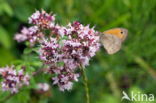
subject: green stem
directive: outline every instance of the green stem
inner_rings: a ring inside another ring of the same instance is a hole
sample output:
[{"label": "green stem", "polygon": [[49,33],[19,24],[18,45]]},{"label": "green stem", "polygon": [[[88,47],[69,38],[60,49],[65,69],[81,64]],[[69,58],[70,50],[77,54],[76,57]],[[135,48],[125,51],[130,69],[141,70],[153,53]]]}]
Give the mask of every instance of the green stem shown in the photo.
[{"label": "green stem", "polygon": [[110,88],[112,91],[114,96],[118,98],[121,98],[120,90],[117,83],[113,74],[114,73],[110,71],[110,72],[107,73],[106,76],[107,79],[110,84]]},{"label": "green stem", "polygon": [[85,91],[86,95],[85,93],[86,97],[86,103],[90,103],[90,97],[89,92],[88,81],[87,76],[84,69],[86,69],[82,66],[80,66],[80,67],[82,73],[83,79],[83,83],[85,87]]},{"label": "green stem", "polygon": [[140,57],[137,57],[137,55],[134,59],[136,63],[137,63],[143,68],[146,70],[147,70],[147,71],[151,76],[152,77],[155,79],[156,79],[156,71],[155,73],[154,68],[151,67],[145,60]]}]

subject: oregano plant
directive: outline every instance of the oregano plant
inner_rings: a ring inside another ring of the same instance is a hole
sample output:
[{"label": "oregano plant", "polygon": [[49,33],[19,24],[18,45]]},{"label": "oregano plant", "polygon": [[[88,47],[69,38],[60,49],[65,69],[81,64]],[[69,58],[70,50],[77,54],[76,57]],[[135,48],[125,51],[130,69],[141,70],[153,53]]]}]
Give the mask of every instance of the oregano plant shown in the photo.
[{"label": "oregano plant", "polygon": [[[84,84],[87,92],[86,96],[89,103],[89,97],[87,83],[87,79],[84,72],[84,68],[89,65],[89,61],[96,53],[99,49],[100,45],[99,40],[99,32],[95,31],[94,28],[90,28],[89,25],[85,26],[79,22],[75,21],[64,26],[60,25],[55,22],[55,15],[51,13],[47,13],[43,10],[37,11],[30,16],[28,20],[30,27],[24,27],[20,32],[15,35],[14,39],[19,43],[24,42],[27,46],[24,51],[23,58],[26,62],[15,63],[10,66],[2,67],[0,69],[0,74],[2,78],[1,85],[1,91],[9,91],[12,93],[18,93],[19,89],[26,85],[28,87],[33,85],[33,77],[41,73],[44,75],[50,76],[52,82],[51,85],[57,85],[60,91],[71,90],[74,82],[78,82],[78,78],[82,74],[84,78]],[[36,87],[45,91],[49,89],[49,85],[46,83],[38,83]],[[36,58],[34,62],[29,61],[27,57]]]}]

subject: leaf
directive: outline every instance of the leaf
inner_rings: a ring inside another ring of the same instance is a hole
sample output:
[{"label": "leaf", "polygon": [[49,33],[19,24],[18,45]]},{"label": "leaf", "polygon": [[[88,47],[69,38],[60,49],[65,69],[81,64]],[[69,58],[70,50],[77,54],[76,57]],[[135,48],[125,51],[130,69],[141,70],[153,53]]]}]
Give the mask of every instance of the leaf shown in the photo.
[{"label": "leaf", "polygon": [[6,48],[10,48],[11,46],[10,38],[9,35],[5,29],[1,26],[0,27],[0,43]]},{"label": "leaf", "polygon": [[5,1],[1,1],[0,4],[1,4],[0,9],[0,15],[4,13],[9,14],[7,15],[11,16],[13,15],[13,11],[9,4]]},{"label": "leaf", "polygon": [[24,54],[30,54],[32,52],[32,48],[25,48],[24,50]]},{"label": "leaf", "polygon": [[59,66],[63,66],[64,64],[64,62],[58,62],[57,66],[58,65]]},{"label": "leaf", "polygon": [[[7,50],[3,48],[4,49],[0,48],[0,59],[1,57],[0,62],[0,66],[4,66],[11,62],[15,60],[15,59],[14,55],[9,51],[11,50]],[[3,58],[3,59],[2,60],[2,58]]]}]

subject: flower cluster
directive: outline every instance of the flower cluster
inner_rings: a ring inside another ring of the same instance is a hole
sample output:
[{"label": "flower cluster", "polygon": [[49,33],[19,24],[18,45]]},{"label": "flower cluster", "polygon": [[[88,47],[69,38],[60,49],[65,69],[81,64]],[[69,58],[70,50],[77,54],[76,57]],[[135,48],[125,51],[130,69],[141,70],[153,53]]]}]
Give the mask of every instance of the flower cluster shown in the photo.
[{"label": "flower cluster", "polygon": [[[85,26],[80,23],[77,21],[70,23],[66,26],[61,26],[56,23],[55,22],[55,16],[47,13],[46,12],[42,10],[40,13],[40,11],[36,11],[29,19],[29,23],[35,25],[31,27],[26,29],[24,28],[21,32],[21,33],[16,35],[15,38],[18,42],[24,41],[28,41],[34,45],[37,41],[40,45],[39,54],[41,59],[47,67],[46,72],[55,75],[52,77],[53,83],[53,84],[58,85],[61,91],[68,90],[72,89],[73,81],[78,81],[79,73],[76,72],[79,67],[84,67],[88,65],[89,65],[89,61],[95,54],[98,50],[100,46],[99,39],[99,33],[92,28],[89,27],[89,25]],[[35,27],[33,30],[30,28]]]},{"label": "flower cluster", "polygon": [[34,24],[40,27],[41,28],[42,28],[46,29],[47,27],[47,29],[52,26],[54,25],[55,17],[56,16],[46,13],[43,9],[40,13],[40,11],[36,11],[34,14],[33,13],[31,17],[29,17],[29,22],[30,24]]},{"label": "flower cluster", "polygon": [[31,43],[31,47],[32,46],[37,42],[41,42],[41,41],[43,37],[43,33],[39,32],[39,28],[37,26],[33,26],[29,28],[24,27],[21,31],[21,33],[17,33],[15,36],[15,38],[18,42],[22,42],[27,40],[28,41]]},{"label": "flower cluster", "polygon": [[57,35],[57,38],[50,37],[49,40],[45,40],[41,47],[40,52],[40,57],[44,62],[44,63],[49,65],[49,72],[56,74],[58,74],[56,76],[51,79],[54,81],[53,84],[57,84],[59,87],[61,91],[67,90],[71,89],[73,84],[72,81],[78,81],[79,74],[78,74],[75,72],[77,68],[78,68],[81,66],[87,66],[89,63],[90,58],[94,56],[96,52],[99,48],[100,44],[99,43],[99,39],[98,32],[96,32],[93,28],[89,28],[89,26],[84,26],[78,22],[77,21],[70,24],[69,24],[65,27],[58,26],[58,25],[52,29],[54,34],[52,35]]},{"label": "flower cluster", "polygon": [[54,24],[55,16],[53,15],[51,15],[42,10],[40,13],[40,11],[36,11],[29,19],[29,23],[31,24],[35,24],[35,26],[32,26],[28,28],[26,27],[23,28],[19,34],[18,32],[15,36],[15,40],[19,41],[17,42],[29,41],[32,47],[33,46],[35,45],[33,44],[40,42],[38,43],[42,43],[42,41],[44,37],[44,35],[43,30],[46,29],[52,28]]},{"label": "flower cluster", "polygon": [[17,72],[14,68],[14,66],[8,67],[9,66],[2,68],[0,68],[0,74],[2,77],[3,81],[1,82],[1,86],[3,87],[1,87],[3,91],[11,91],[9,92],[14,93],[18,92],[18,89],[22,87],[24,85],[29,85],[29,80],[30,78],[28,74],[24,74],[24,73],[23,69],[22,69],[18,71]]}]

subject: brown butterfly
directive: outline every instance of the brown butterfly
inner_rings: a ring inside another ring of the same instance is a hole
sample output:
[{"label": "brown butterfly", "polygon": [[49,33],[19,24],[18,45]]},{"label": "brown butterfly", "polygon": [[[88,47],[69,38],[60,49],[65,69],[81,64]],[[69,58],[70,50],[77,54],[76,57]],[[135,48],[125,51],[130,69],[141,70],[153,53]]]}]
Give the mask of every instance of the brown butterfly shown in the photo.
[{"label": "brown butterfly", "polygon": [[112,28],[114,29],[107,30],[103,32],[100,36],[100,40],[106,50],[108,54],[113,54],[117,52],[121,49],[121,46],[123,42],[126,38],[128,34],[128,30],[124,28]]}]

